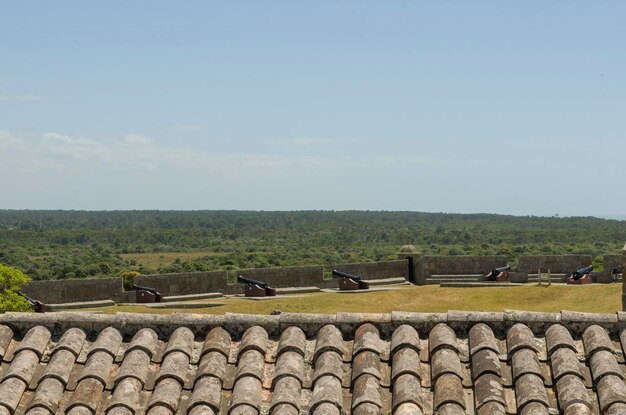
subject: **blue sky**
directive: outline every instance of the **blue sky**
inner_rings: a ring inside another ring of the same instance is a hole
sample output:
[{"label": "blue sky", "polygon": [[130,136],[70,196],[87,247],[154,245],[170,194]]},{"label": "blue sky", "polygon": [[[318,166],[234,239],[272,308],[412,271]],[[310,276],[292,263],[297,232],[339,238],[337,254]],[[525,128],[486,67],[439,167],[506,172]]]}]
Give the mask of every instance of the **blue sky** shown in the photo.
[{"label": "blue sky", "polygon": [[258,2],[157,1],[51,2],[4,2],[0,18],[0,208],[65,209],[237,209],[284,210],[319,209],[403,210],[536,215],[626,216],[624,159],[626,155],[626,5],[622,2],[370,2],[366,1]]}]

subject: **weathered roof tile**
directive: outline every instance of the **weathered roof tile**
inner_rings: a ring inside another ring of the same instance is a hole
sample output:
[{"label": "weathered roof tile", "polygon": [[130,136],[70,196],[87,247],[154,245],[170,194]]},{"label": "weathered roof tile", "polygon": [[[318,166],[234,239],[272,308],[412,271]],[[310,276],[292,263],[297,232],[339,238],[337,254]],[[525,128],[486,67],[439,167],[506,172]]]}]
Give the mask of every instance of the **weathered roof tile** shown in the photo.
[{"label": "weathered roof tile", "polygon": [[190,355],[178,350],[173,350],[168,352],[161,365],[161,367],[155,382],[159,382],[164,379],[175,379],[181,386],[185,384],[187,371],[190,361]]},{"label": "weathered roof tile", "polygon": [[418,352],[412,348],[402,348],[393,354],[391,382],[392,382],[400,376],[406,374],[410,374],[419,379],[421,377],[419,369],[420,361]]},{"label": "weathered roof tile", "polygon": [[[260,409],[262,398],[261,394],[262,392],[262,384],[260,380],[253,376],[244,376],[237,380],[234,386],[229,407],[229,413],[232,413],[234,409],[240,406],[248,406],[256,410],[257,414]],[[249,353],[259,353],[254,350],[250,350]]]},{"label": "weathered roof tile", "polygon": [[301,395],[301,383],[296,377],[284,376],[275,381],[272,399],[271,408],[275,408],[280,405],[287,404],[292,406],[297,411],[299,411]]},{"label": "weathered roof tile", "polygon": [[[125,408],[133,413],[139,408],[140,394],[142,388],[142,384],[138,378],[132,377],[125,377],[117,383],[113,392],[109,406],[107,411],[112,411],[113,408],[120,407]],[[145,354],[138,350],[137,350],[134,352]],[[122,408],[117,410],[124,412]]]},{"label": "weathered roof tile", "polygon": [[498,342],[495,338],[493,331],[487,324],[479,323],[471,327],[469,334],[470,352],[472,355],[484,349],[488,349],[498,354],[500,353]]},{"label": "weathered roof tile", "polygon": [[235,381],[243,377],[250,376],[254,377],[263,383],[264,375],[264,364],[265,364],[263,356],[257,349],[248,349],[242,354],[240,354]]},{"label": "weathered roof tile", "polygon": [[476,379],[474,384],[476,407],[480,408],[484,405],[490,402],[497,402],[506,405],[506,401],[504,395],[504,390],[499,376],[491,373],[488,373]]},{"label": "weathered roof tile", "polygon": [[187,355],[190,360],[194,342],[194,337],[193,332],[189,329],[185,327],[179,327],[171,335],[165,351],[163,355],[163,359],[165,359],[169,353],[175,352],[179,352]]},{"label": "weathered roof tile", "polygon": [[379,380],[381,380],[382,376],[380,368],[380,356],[377,354],[370,351],[364,351],[366,352],[359,353],[353,360],[352,380],[354,381],[358,379],[361,375],[367,374],[373,376]]},{"label": "weathered roof tile", "polygon": [[79,383],[76,389],[72,394],[68,406],[68,410],[76,408],[77,414],[84,412],[81,408],[86,408],[91,414],[95,414],[103,397],[104,386],[98,378],[88,378],[79,382]]},{"label": "weathered roof tile", "polygon": [[472,413],[478,415],[534,414],[599,415],[626,413],[626,388],[620,339],[626,340],[626,333],[606,316],[562,314],[529,313],[393,313],[389,315],[343,314],[339,316],[306,315],[300,327],[297,316],[279,317],[232,315],[218,318],[126,315],[101,318],[70,317],[73,314],[38,316],[0,315],[0,352],[7,354],[0,369],[0,415],[51,415],[55,413],[70,415],[296,415],[306,412],[316,415],[447,415]]},{"label": "weathered roof tile", "polygon": [[471,360],[472,376],[475,379],[487,373],[491,373],[497,376],[502,376],[502,370],[500,361],[498,355],[490,348],[486,348],[474,353]]},{"label": "weathered roof tile", "polygon": [[616,403],[626,404],[626,386],[622,378],[612,375],[608,375],[601,378],[597,382],[597,388],[600,407],[603,412]]},{"label": "weathered roof tile", "polygon": [[557,386],[559,405],[565,412],[569,406],[580,403],[584,403],[587,409],[591,410],[591,405],[584,383],[577,375],[568,374],[561,377],[557,382]]},{"label": "weathered roof tile", "polygon": [[199,364],[196,376],[196,381],[205,376],[209,376],[218,378],[221,384],[223,382],[226,371],[227,360],[227,356],[218,351],[211,351],[211,352],[204,354]]},{"label": "weathered roof tile", "polygon": [[296,379],[301,386],[304,381],[304,363],[302,355],[294,351],[288,351],[281,354],[277,360],[276,364],[276,368],[272,382],[273,386],[279,380],[284,377],[292,377]]},{"label": "weathered roof tile", "polygon": [[118,375],[115,379],[115,383],[118,384],[128,378],[132,378],[138,380],[142,386],[146,383],[147,378],[150,366],[150,355],[146,353],[144,349],[133,348],[131,352],[126,354],[123,361]]},{"label": "weathered roof tile", "polygon": [[38,407],[43,407],[52,414],[56,413],[60,401],[65,388],[65,385],[57,379],[53,378],[48,378],[41,382],[40,383],[31,400],[28,405],[29,410]]},{"label": "weathered roof tile", "polygon": [[8,326],[4,325],[0,325],[0,359],[3,359],[5,355],[9,345],[13,338],[14,333]]},{"label": "weathered roof tile", "polygon": [[206,337],[203,345],[202,354],[203,355],[212,351],[218,351],[228,358],[231,345],[231,336],[227,331],[220,327],[215,327],[208,333]]},{"label": "weathered roof tile", "polygon": [[255,350],[264,355],[267,349],[268,334],[262,327],[258,326],[254,326],[246,330],[242,338],[238,352],[238,359],[246,352],[250,350]]},{"label": "weathered roof tile", "polygon": [[[222,384],[218,378],[206,376],[208,377],[203,377],[196,381],[189,403],[188,410],[198,407],[206,406],[212,411],[217,414],[220,410]],[[200,413],[207,410],[199,408],[195,412]]]},{"label": "weathered roof tile", "polygon": [[282,353],[287,352],[296,352],[303,356],[305,355],[306,342],[306,338],[303,330],[296,326],[292,326],[286,328],[281,335],[276,354],[278,358]]},{"label": "weathered roof tile", "polygon": [[568,374],[572,374],[584,379],[583,368],[578,359],[575,352],[569,347],[556,349],[552,354],[551,359],[551,364],[552,366],[554,379],[558,381],[560,377]]},{"label": "weathered roof tile", "polygon": [[39,363],[39,357],[32,349],[28,348],[20,351],[13,360],[8,370],[5,374],[3,379],[18,378],[27,385],[31,382]]},{"label": "weathered roof tile", "polygon": [[463,380],[463,372],[459,356],[456,351],[450,349],[440,348],[431,356],[432,362],[431,368],[432,374],[432,380],[435,381],[442,375],[447,374],[453,374]]},{"label": "weathered roof tile", "polygon": [[585,350],[587,358],[591,358],[594,353],[600,350],[604,350],[608,351],[613,352],[613,346],[605,329],[597,325],[592,325],[587,328],[583,333],[583,341],[585,346]]},{"label": "weathered roof tile", "polygon": [[535,352],[539,352],[539,348],[537,347],[536,340],[533,333],[529,327],[525,325],[520,323],[521,324],[516,324],[510,328],[507,334],[507,341],[508,353],[511,354],[522,348],[529,348],[535,351]]},{"label": "weathered roof tile", "polygon": [[380,410],[382,403],[379,392],[379,381],[376,377],[369,375],[361,376],[354,381],[352,396],[353,397],[352,404],[352,410],[356,409],[357,407],[366,403],[375,405]]},{"label": "weathered roof tile", "polygon": [[459,349],[456,336],[453,330],[446,324],[440,323],[433,328],[430,333],[429,338],[429,348],[431,355],[437,350],[442,347],[450,348],[454,350],[458,353]]},{"label": "weathered roof tile", "polygon": [[115,358],[122,343],[122,337],[118,330],[112,327],[107,327],[99,334],[96,341],[89,350],[88,354],[90,357],[93,353],[100,352],[104,352],[110,355]]},{"label": "weathered roof tile", "polygon": [[512,356],[512,370],[513,382],[522,375],[531,373],[537,375],[543,380],[544,376],[539,365],[538,357],[534,350],[525,348],[523,349],[518,349]]},{"label": "weathered roof tile", "polygon": [[624,375],[618,364],[616,359],[612,352],[605,350],[599,350],[591,356],[590,363],[591,371],[595,380],[597,381],[604,376],[611,374],[623,379],[624,379]]},{"label": "weathered roof tile", "polygon": [[559,324],[556,324],[549,327],[545,334],[548,354],[550,356],[556,349],[566,347],[576,352],[576,347],[569,331],[563,326]]},{"label": "weathered roof tile", "polygon": [[443,405],[449,403],[453,403],[465,409],[465,403],[463,387],[460,378],[454,374],[445,374],[440,376],[435,383],[434,394],[434,408],[438,410]]},{"label": "weathered roof tile", "polygon": [[546,391],[544,387],[543,380],[538,376],[531,373],[521,375],[516,381],[515,385],[518,408],[521,410],[524,406],[531,402],[540,402],[543,406],[548,407],[549,403]]},{"label": "weathered roof tile", "polygon": [[157,406],[162,406],[173,412],[177,412],[178,403],[182,390],[182,385],[178,380],[171,378],[167,378],[160,381],[156,386],[153,392],[150,400],[148,404],[148,408],[153,408]]},{"label": "weathered roof tile", "polygon": [[393,408],[397,409],[402,405],[408,403],[416,404],[420,411],[423,409],[423,396],[420,383],[418,378],[410,374],[403,374],[396,379],[393,385]]},{"label": "weathered roof tile", "polygon": [[[310,409],[313,413],[317,407],[325,403],[330,404],[341,410],[343,409],[343,402],[341,381],[334,376],[322,376],[315,382],[312,396],[310,404]],[[334,412],[327,407],[325,407],[323,411],[325,413]]]},{"label": "weathered roof tile", "polygon": [[156,351],[157,346],[158,342],[158,337],[155,331],[149,328],[145,328],[138,331],[132,339],[128,348],[125,353],[128,354],[136,350],[141,350],[151,359]]},{"label": "weathered roof tile", "polygon": [[418,352],[421,348],[419,337],[417,332],[414,328],[410,326],[405,324],[397,328],[393,333],[391,341],[391,353],[392,355],[398,351],[408,348],[413,349]]},{"label": "weathered roof tile", "polygon": [[343,375],[343,363],[340,355],[334,351],[329,351],[323,353],[319,356],[315,362],[315,367],[314,382],[318,379],[323,376],[333,376],[341,382]]},{"label": "weathered roof tile", "polygon": [[364,351],[369,351],[377,354],[381,354],[381,348],[378,328],[368,322],[358,327],[355,334],[355,339],[353,347],[353,357]]},{"label": "weathered roof tile", "polygon": [[319,355],[327,351],[331,350],[337,353],[342,357],[344,352],[343,343],[343,338],[341,333],[337,327],[330,325],[326,325],[319,330],[317,337],[316,345],[313,360],[316,361]]}]

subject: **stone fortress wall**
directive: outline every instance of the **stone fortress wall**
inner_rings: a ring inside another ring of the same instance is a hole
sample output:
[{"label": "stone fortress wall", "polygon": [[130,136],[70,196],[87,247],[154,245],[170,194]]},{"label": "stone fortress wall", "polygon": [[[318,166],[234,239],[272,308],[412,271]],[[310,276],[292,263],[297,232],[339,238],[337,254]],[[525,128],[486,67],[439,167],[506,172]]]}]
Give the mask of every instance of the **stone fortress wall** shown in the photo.
[{"label": "stone fortress wall", "polygon": [[[341,271],[360,276],[367,280],[394,278],[410,278],[407,259],[400,260],[363,263],[337,264],[326,270],[321,266],[301,266],[223,271],[196,272],[152,275],[142,275],[135,278],[135,284],[156,288],[163,296],[209,293],[238,294],[243,293],[243,285],[228,281],[235,281],[236,274],[263,281],[276,288],[295,287],[314,287],[325,288],[336,287],[337,283],[334,279],[327,279],[332,269],[337,269]],[[109,278],[33,281],[26,285],[23,290],[26,294],[47,304],[56,304],[104,300],[112,300],[116,302],[133,302],[134,292],[124,291],[122,277]],[[471,275],[484,274],[492,269],[506,264],[506,256],[424,256],[415,258],[414,267],[415,281],[422,285],[431,275]],[[515,279],[523,283],[528,275],[536,273],[538,268],[550,268],[552,273],[568,274],[581,267],[590,264],[593,259],[590,255],[548,255],[544,256],[520,256]],[[609,273],[612,268],[626,263],[626,245],[622,255],[604,255],[604,272],[594,273],[594,282],[609,282]],[[626,302],[626,287],[622,297]]]}]

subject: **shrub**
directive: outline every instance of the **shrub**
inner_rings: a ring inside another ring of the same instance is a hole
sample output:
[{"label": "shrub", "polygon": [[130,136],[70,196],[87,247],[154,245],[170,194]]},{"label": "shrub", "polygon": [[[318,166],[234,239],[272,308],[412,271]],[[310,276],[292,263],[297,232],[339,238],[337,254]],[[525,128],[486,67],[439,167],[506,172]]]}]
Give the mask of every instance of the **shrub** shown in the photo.
[{"label": "shrub", "polygon": [[6,266],[0,264],[0,285],[2,286],[2,290],[0,293],[0,314],[9,311],[17,311],[28,312],[32,311],[30,304],[25,298],[18,294],[18,292],[22,286],[30,281],[30,280],[24,273],[17,269]]},{"label": "shrub", "polygon": [[125,272],[120,272],[119,276],[123,278],[123,286],[125,290],[133,290],[134,282],[134,278],[139,275],[141,275],[141,273],[136,271],[123,271]]}]

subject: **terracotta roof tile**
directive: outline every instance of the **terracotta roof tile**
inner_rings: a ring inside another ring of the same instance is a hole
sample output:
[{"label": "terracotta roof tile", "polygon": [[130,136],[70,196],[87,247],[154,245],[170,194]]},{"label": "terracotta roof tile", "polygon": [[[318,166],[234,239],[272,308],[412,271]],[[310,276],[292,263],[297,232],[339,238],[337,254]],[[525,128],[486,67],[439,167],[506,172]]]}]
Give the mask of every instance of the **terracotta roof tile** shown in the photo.
[{"label": "terracotta roof tile", "polygon": [[616,316],[581,313],[482,313],[454,312],[433,314],[418,313],[311,315],[247,316],[234,314],[216,317],[190,315],[162,316],[118,315],[97,317],[75,314],[20,315],[13,312],[0,316],[0,415],[26,414],[31,415],[299,415],[305,412],[315,415],[423,415],[462,414],[489,415],[536,414],[626,414],[625,352],[626,334]]}]

